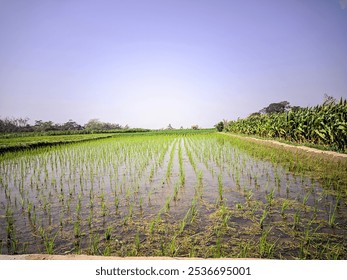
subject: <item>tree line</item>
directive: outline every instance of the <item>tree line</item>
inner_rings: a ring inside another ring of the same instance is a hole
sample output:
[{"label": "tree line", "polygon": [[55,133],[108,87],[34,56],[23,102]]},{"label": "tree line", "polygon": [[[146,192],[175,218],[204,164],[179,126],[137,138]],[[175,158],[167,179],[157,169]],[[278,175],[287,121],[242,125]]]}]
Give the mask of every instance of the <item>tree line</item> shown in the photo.
[{"label": "tree line", "polygon": [[36,132],[59,131],[84,131],[82,130],[91,131],[101,131],[114,130],[129,129],[128,125],[122,126],[119,124],[99,121],[98,119],[93,119],[89,120],[85,125],[81,125],[71,119],[66,122],[61,124],[50,121],[35,120],[34,124],[32,126],[29,122],[29,118],[11,118],[7,117],[5,118],[0,118],[0,133],[26,132]]}]

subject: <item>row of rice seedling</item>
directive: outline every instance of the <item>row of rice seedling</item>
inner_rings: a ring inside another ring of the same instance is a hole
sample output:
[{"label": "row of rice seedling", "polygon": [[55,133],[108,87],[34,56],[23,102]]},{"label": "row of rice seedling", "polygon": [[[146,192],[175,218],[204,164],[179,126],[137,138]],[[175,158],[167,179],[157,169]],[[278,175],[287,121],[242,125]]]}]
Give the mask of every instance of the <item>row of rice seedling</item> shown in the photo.
[{"label": "row of rice seedling", "polygon": [[[44,148],[39,151],[24,151],[11,157],[5,156],[0,159],[0,223],[5,226],[0,228],[1,252],[5,254],[26,253],[80,253],[106,255],[139,256],[234,257],[297,258],[345,258],[347,254],[345,245],[346,203],[347,194],[342,185],[344,181],[340,171],[347,165],[339,162],[333,178],[323,174],[321,180],[311,172],[319,167],[317,161],[283,153],[271,154],[266,147],[256,146],[222,134],[211,133],[207,134],[162,135],[148,136],[127,136],[57,147]],[[309,170],[293,164],[294,160],[302,162]]]},{"label": "row of rice seedling", "polygon": [[112,137],[112,134],[107,133],[87,134],[80,134],[58,135],[49,135],[37,136],[24,133],[19,135],[15,134],[0,135],[0,153],[10,152],[32,148],[42,147],[45,146],[60,145],[69,143],[73,143],[86,141],[107,138]]},{"label": "row of rice seedling", "polygon": [[[288,169],[284,168],[277,164],[271,166],[270,162],[261,162],[257,161],[245,154],[239,154],[234,150],[236,142],[229,146],[229,139],[222,136],[218,139],[219,146],[208,145],[208,149],[204,151],[205,155],[208,159],[204,162],[214,161],[216,168],[216,172],[219,173],[218,180],[219,201],[222,200],[221,194],[224,189],[231,190],[224,187],[226,185],[233,186],[231,188],[233,193],[232,197],[224,199],[223,202],[236,208],[244,211],[244,217],[250,212],[249,219],[254,220],[260,220],[259,224],[261,229],[265,228],[264,223],[270,219],[275,220],[279,218],[279,212],[287,223],[289,214],[292,218],[292,222],[288,229],[293,228],[300,232],[303,219],[307,221],[312,212],[316,224],[320,224],[322,228],[326,227],[328,222],[335,219],[336,211],[328,211],[332,214],[327,215],[326,208],[335,209],[333,205],[337,202],[342,220],[346,218],[346,205],[340,202],[342,194],[346,200],[345,191],[345,183],[340,180],[346,166],[345,162],[335,163],[335,166],[339,166],[339,175],[335,180],[342,182],[340,188],[334,188],[337,192],[331,192],[331,187],[324,184],[325,189],[321,188],[319,182],[311,178],[304,176],[305,170],[300,170],[301,176],[296,176],[288,172]],[[313,169],[317,168],[315,161],[307,166]],[[196,157],[199,157],[203,152],[196,149]],[[235,192],[243,195],[245,204],[239,196],[235,195]],[[206,165],[213,177],[214,172]],[[228,173],[227,179],[221,179],[225,177],[225,173]],[[323,182],[326,175],[322,174]],[[326,167],[325,163],[320,164]],[[321,168],[317,169],[320,173]],[[219,164],[220,160],[223,164]]]}]

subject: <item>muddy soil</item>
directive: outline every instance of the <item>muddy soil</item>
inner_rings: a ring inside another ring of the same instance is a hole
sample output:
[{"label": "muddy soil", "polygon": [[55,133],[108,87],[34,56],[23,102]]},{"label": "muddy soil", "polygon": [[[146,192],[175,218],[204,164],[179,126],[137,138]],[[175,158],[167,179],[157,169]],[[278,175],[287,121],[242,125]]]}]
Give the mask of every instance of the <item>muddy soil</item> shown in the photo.
[{"label": "muddy soil", "polygon": [[173,260],[184,259],[184,258],[162,257],[128,257],[124,258],[124,257],[111,256],[107,257],[103,256],[81,255],[59,255],[37,254],[25,254],[23,255],[0,255],[0,260],[145,260],[143,259],[150,260]]}]

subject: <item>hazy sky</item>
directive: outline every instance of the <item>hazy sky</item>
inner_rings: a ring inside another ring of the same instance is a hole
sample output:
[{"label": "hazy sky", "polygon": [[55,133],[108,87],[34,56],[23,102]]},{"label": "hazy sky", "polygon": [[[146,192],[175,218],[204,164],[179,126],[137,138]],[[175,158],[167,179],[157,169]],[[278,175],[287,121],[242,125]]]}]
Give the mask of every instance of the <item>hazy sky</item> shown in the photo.
[{"label": "hazy sky", "polygon": [[211,127],[222,119],[235,119],[259,110],[271,103],[286,100],[293,105],[309,106],[321,103],[325,94],[347,98],[347,0],[157,0],[0,0],[0,117],[28,117],[31,121],[40,120],[62,123],[72,119],[82,124],[93,118],[134,127],[159,128],[166,127],[169,123],[174,127],[189,127],[194,124],[204,127]]}]

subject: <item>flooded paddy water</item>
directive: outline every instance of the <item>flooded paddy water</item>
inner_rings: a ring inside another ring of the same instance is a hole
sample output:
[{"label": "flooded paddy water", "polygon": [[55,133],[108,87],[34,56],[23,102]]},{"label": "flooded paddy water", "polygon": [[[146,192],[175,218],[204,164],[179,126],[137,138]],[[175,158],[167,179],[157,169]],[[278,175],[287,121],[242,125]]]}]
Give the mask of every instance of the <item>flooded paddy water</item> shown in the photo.
[{"label": "flooded paddy water", "polygon": [[[0,254],[49,253],[59,254],[78,253],[100,255],[135,256],[227,257],[253,257],[295,259],[347,259],[347,227],[346,186],[332,182],[333,188],[303,172],[289,172],[290,166],[283,166],[275,161],[254,156],[227,136],[215,133],[203,135],[184,135],[128,136],[16,153],[11,157],[3,157],[0,162]],[[299,158],[293,165],[301,164]]]}]

